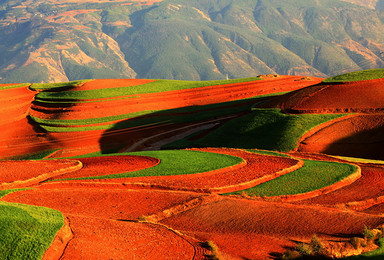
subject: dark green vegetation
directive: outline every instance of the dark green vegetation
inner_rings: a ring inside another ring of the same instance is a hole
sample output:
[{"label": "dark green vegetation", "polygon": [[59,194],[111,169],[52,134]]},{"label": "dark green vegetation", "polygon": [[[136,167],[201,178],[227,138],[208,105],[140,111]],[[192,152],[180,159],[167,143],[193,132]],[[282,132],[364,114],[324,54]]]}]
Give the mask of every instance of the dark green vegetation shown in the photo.
[{"label": "dark green vegetation", "polygon": [[147,169],[121,174],[113,174],[99,177],[79,178],[77,179],[98,179],[121,178],[134,177],[157,176],[184,175],[210,171],[235,165],[240,163],[244,160],[237,157],[221,154],[197,151],[181,150],[177,151],[147,151],[119,154],[122,155],[128,155],[147,156],[160,159],[160,163],[153,167]]},{"label": "dark green vegetation", "polygon": [[282,151],[289,151],[297,147],[300,137],[308,131],[316,126],[331,120],[344,116],[345,115],[327,114],[311,114],[289,115],[281,113],[279,109],[254,109],[251,113],[230,121],[214,131],[197,140],[190,140],[188,136],[184,139],[165,146],[164,148],[204,147],[214,147],[253,148]]},{"label": "dark green vegetation", "polygon": [[320,161],[304,160],[305,164],[303,167],[295,171],[281,176],[277,178],[249,189],[232,193],[229,194],[240,194],[244,192],[248,195],[253,196],[272,196],[291,195],[309,192],[331,185],[347,177],[356,171],[356,166],[350,164],[330,162]]},{"label": "dark green vegetation", "polygon": [[[51,92],[42,92],[36,95],[37,100],[83,100],[105,98],[111,98],[124,96],[135,95],[150,93],[156,93],[177,90],[190,89],[211,86],[229,84],[245,82],[258,80],[259,78],[247,78],[232,80],[203,81],[190,81],[168,80],[159,80],[141,85],[125,87],[99,89],[95,90],[73,91]],[[59,84],[39,84],[40,88],[44,88],[45,86],[50,85],[54,88],[58,88],[65,83]]]},{"label": "dark green vegetation", "polygon": [[63,216],[60,212],[52,209],[41,207],[11,203],[0,202],[0,254],[2,259],[41,259],[43,255],[52,242],[56,234],[64,224]]},{"label": "dark green vegetation", "polygon": [[324,80],[323,82],[329,83],[336,82],[348,82],[357,81],[368,80],[384,78],[384,69],[371,69],[369,70],[357,71],[331,77]]},{"label": "dark green vegetation", "polygon": [[[354,70],[383,67],[382,47],[384,40],[384,12],[336,0],[245,0],[241,1],[227,0],[165,0],[152,6],[142,5],[122,5],[116,1],[98,3],[86,2],[58,5],[53,2],[19,0],[15,1],[3,1],[0,5],[0,72],[1,82],[40,82],[74,80],[89,78],[122,78],[127,77],[196,80],[208,80],[245,77],[271,73],[305,75],[330,76]],[[97,9],[86,13],[68,15],[64,11]],[[384,2],[378,1],[378,9],[382,8]],[[39,56],[38,60],[30,58]]]}]

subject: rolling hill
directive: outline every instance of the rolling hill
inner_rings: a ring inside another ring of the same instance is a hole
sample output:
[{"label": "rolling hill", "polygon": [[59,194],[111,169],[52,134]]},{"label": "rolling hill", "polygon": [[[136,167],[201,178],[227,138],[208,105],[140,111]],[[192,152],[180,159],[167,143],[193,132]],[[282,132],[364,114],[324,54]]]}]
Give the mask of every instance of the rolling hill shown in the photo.
[{"label": "rolling hill", "polygon": [[314,257],[321,259],[352,257],[379,259],[383,257],[384,208],[384,155],[382,151],[384,116],[382,84],[384,69],[373,69],[342,74],[327,79],[303,76],[284,76],[273,74],[256,77],[227,80],[199,81],[138,79],[99,79],[52,83],[0,84],[0,229],[0,257],[7,259],[113,259],[123,257],[129,259],[290,259],[295,256]]},{"label": "rolling hill", "polygon": [[262,74],[277,74],[327,77],[355,70],[383,67],[384,62],[383,1],[295,0],[282,1],[274,0],[204,0],[122,1],[84,0],[80,1],[6,0],[0,4],[0,82],[60,82],[92,78],[158,78],[188,80],[209,80],[250,77]]}]

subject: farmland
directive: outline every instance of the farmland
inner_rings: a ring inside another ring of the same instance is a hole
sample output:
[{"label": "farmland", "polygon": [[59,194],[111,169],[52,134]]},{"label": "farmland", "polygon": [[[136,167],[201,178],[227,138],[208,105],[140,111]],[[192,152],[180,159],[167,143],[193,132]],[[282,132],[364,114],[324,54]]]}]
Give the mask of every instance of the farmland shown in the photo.
[{"label": "farmland", "polygon": [[[362,234],[365,228],[383,230],[384,187],[382,181],[384,174],[383,134],[382,70],[368,70],[328,79],[296,76],[265,75],[234,80],[193,82],[145,79],[116,79],[88,80],[46,84],[0,84],[1,115],[0,152],[0,192],[1,228],[0,254],[9,258],[48,259],[115,259],[122,255],[130,259],[202,259],[217,257],[221,259],[278,259],[288,252],[298,254],[298,245],[309,245],[315,234],[322,243],[321,257],[382,256],[381,241],[378,236],[370,240]],[[364,241],[368,246],[355,246],[351,241]]]}]

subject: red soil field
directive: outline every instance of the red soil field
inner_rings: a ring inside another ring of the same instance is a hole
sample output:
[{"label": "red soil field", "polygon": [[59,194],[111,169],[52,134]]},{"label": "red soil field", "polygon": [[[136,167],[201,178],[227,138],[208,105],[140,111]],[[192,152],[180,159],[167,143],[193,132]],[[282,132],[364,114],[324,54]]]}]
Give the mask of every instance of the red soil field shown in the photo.
[{"label": "red soil field", "polygon": [[380,204],[375,205],[364,210],[362,212],[369,214],[375,214],[382,215],[384,211],[384,203],[380,203]]},{"label": "red soil field", "polygon": [[126,222],[176,206],[199,196],[198,194],[141,190],[118,189],[82,188],[58,189],[58,186],[45,185],[32,190],[19,191],[5,196],[2,200],[48,207],[61,211],[69,218],[70,227],[75,237],[70,241],[64,252],[63,259],[99,259],[118,258],[122,257],[131,259],[186,259],[195,257],[202,260],[203,249],[199,247],[195,241],[158,225],[133,222]]},{"label": "red soil field", "polygon": [[153,259],[203,259],[204,251],[192,240],[190,240],[162,226],[158,225],[143,223],[135,223],[98,218],[93,218],[75,215],[68,215],[71,228],[75,236],[68,244],[61,259]]},{"label": "red soil field", "polygon": [[292,248],[296,247],[296,243],[288,239],[280,238],[252,233],[240,233],[234,232],[228,233],[198,232],[185,232],[197,237],[203,241],[213,241],[218,246],[219,250],[218,256],[222,259],[277,259],[271,256],[272,255],[282,254],[287,248]]},{"label": "red soil field", "polygon": [[384,105],[383,101],[384,97],[384,88],[383,90],[384,79],[376,79],[372,80],[352,82],[324,84],[321,84],[313,86],[287,94],[286,98],[280,105],[283,111],[291,113],[333,113],[356,112],[372,113],[373,112],[384,111]]},{"label": "red soil field", "polygon": [[0,100],[1,104],[0,111],[0,124],[12,123],[13,122],[21,119],[27,116],[29,109],[34,98],[35,93],[29,90],[27,85],[23,87],[14,88],[10,89],[0,90]]},{"label": "red soil field", "polygon": [[[182,126],[188,126],[188,124],[145,126],[139,128],[135,128],[105,132],[104,130],[62,133],[47,133],[31,121],[26,119],[27,113],[42,118],[76,119],[100,117],[115,115],[151,109],[169,109],[192,105],[201,105],[227,101],[276,92],[287,91],[304,87],[313,84],[318,83],[320,79],[303,80],[296,76],[282,76],[274,79],[266,79],[256,82],[217,86],[195,89],[142,95],[138,98],[131,98],[124,100],[108,101],[84,104],[75,104],[71,107],[66,108],[57,104],[53,107],[46,106],[40,107],[38,102],[34,102],[30,110],[27,105],[18,109],[19,103],[9,118],[5,117],[4,125],[12,122],[12,127],[2,128],[5,130],[0,135],[0,147],[8,148],[8,152],[0,153],[0,157],[6,157],[37,152],[44,150],[71,149],[73,155],[83,154],[90,150],[94,151],[100,146],[100,142],[118,145],[131,145],[137,140],[178,128]],[[82,89],[92,89],[143,84],[150,80],[93,80],[75,88]],[[20,91],[33,99],[33,92],[25,88],[12,89],[12,94],[8,95],[7,100]],[[40,112],[33,109],[42,109]],[[7,110],[7,116],[11,111]],[[57,156],[63,153],[58,152]],[[131,138],[126,138],[127,134]]]},{"label": "red soil field", "polygon": [[60,211],[64,214],[72,214],[93,217],[112,219],[136,220],[143,216],[153,214],[186,202],[202,195],[194,193],[175,192],[151,190],[136,190],[128,189],[123,186],[120,188],[108,188],[108,186],[101,186],[96,188],[88,187],[69,187],[61,186],[59,182],[57,185],[43,185],[38,188],[30,190],[20,191],[5,196],[2,200],[10,202],[21,203],[52,208]]},{"label": "red soil field", "polygon": [[[299,168],[303,165],[300,161],[294,159],[272,156],[259,155],[242,150],[232,149],[225,149],[214,148],[210,149],[197,149],[203,151],[226,154],[243,158],[246,162],[244,163],[229,167],[208,172],[185,175],[144,177],[123,178],[115,179],[102,179],[96,181],[104,183],[114,183],[118,182],[126,185],[133,184],[138,184],[146,186],[151,186],[159,188],[170,188],[174,190],[189,190],[211,192],[230,192],[252,187],[256,185],[267,181],[281,175],[295,170]],[[93,180],[83,180],[80,182],[96,182]],[[84,165],[88,164],[81,159]],[[117,173],[121,171],[114,170]],[[69,182],[76,182],[75,180]]]},{"label": "red soil field", "polygon": [[[198,239],[203,233],[206,237],[213,233],[216,237],[223,233],[223,238],[216,240],[224,244],[223,248],[229,248],[230,240],[226,243],[221,241],[229,235],[237,236],[236,235],[250,236],[257,235],[270,236],[283,240],[289,239],[303,241],[308,241],[315,234],[323,238],[331,238],[338,241],[344,235],[350,236],[361,233],[364,225],[377,226],[384,222],[384,218],[382,217],[365,214],[320,207],[294,205],[283,203],[277,203],[253,201],[242,199],[225,198],[218,202],[207,204],[166,219],[162,220],[161,223],[191,235],[195,235]],[[265,243],[265,255],[261,258],[258,251],[253,255],[248,255],[247,258],[252,259],[264,259],[271,257],[271,253],[276,251],[276,245],[272,243]],[[251,254],[251,252],[246,249],[252,246],[257,247],[252,240],[248,240],[248,243],[240,244],[237,250]],[[285,251],[281,246],[277,253],[281,253]]]},{"label": "red soil field", "polygon": [[114,174],[119,174],[139,170],[145,169],[156,165],[160,163],[160,159],[150,157],[142,156],[105,156],[101,158],[97,157],[89,158],[85,158],[77,159],[83,163],[83,168],[75,172],[64,174],[53,179],[57,179],[78,178],[85,177],[100,176]]},{"label": "red soil field", "polygon": [[384,114],[358,114],[332,121],[329,124],[321,125],[315,129],[306,134],[299,143],[298,151],[303,152],[309,152],[326,153],[328,154],[377,159],[384,159],[384,153],[382,149],[384,142]]},{"label": "red soil field", "polygon": [[64,173],[69,172],[80,169],[82,165],[79,161],[73,160],[51,160],[49,161],[0,161],[0,189],[5,189],[18,187],[23,186],[28,186],[43,181],[47,179]]},{"label": "red soil field", "polygon": [[[236,100],[261,95],[295,90],[318,83],[320,79],[315,78],[311,80],[296,81],[302,77],[292,76],[282,76],[275,79],[267,79],[258,81],[223,85],[205,87],[194,89],[179,90],[156,93],[142,94],[138,97],[119,100],[114,100],[102,99],[103,102],[79,103],[74,103],[69,107],[60,107],[60,104],[56,104],[55,107],[48,107],[42,104],[33,104],[31,114],[36,117],[50,119],[52,115],[59,116],[60,119],[82,119],[103,117],[149,110],[163,110],[196,105],[205,105]],[[93,83],[97,85],[97,80]]]},{"label": "red soil field", "polygon": [[48,134],[46,134],[40,129],[36,126],[30,124],[27,118],[23,118],[23,119],[13,122],[9,125],[2,127],[0,135],[0,158],[5,158],[17,155],[22,155],[41,152],[43,150],[50,150],[54,149],[54,145],[60,146],[60,142]]}]

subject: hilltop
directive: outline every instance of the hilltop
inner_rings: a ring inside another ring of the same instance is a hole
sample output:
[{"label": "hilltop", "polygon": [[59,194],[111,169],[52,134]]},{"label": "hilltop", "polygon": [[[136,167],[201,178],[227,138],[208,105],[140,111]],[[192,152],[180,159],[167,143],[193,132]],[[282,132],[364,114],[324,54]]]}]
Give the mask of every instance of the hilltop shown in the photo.
[{"label": "hilltop", "polygon": [[352,1],[326,0],[322,1],[306,0],[295,1],[259,0],[234,1],[230,0],[212,0],[114,1],[41,1],[14,0],[0,3],[0,82],[60,82],[91,78],[161,78],[187,80],[212,80],[230,78],[250,77],[261,74],[276,74],[326,77],[355,70],[383,67],[384,62],[383,13],[380,9],[381,1]]}]

